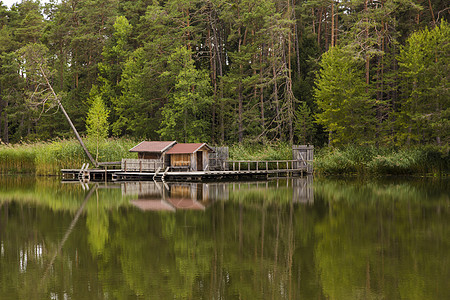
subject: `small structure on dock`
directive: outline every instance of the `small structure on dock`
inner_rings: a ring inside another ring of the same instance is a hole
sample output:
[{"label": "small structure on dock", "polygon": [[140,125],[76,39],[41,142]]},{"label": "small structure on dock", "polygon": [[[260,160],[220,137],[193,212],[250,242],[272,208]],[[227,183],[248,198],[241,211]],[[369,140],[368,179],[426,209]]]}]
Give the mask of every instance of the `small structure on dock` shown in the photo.
[{"label": "small structure on dock", "polygon": [[173,147],[177,142],[175,141],[144,141],[129,150],[129,152],[138,152],[138,159],[163,159],[166,151]]},{"label": "small structure on dock", "polygon": [[[121,181],[146,180],[169,181],[202,181],[261,179],[296,176],[313,173],[314,147],[309,145],[293,146],[293,160],[274,160],[268,161],[228,160],[228,148],[224,147],[212,148],[205,143],[177,143],[173,141],[167,142],[144,142],[129,150],[140,153],[140,159],[124,159],[118,162],[107,162],[99,163],[103,170],[98,168],[90,169],[85,165],[80,169],[61,169],[65,180]],[[220,156],[215,152],[221,151]],[[120,165],[120,169],[115,167]]]},{"label": "small structure on dock", "polygon": [[205,143],[179,143],[174,145],[171,149],[167,151],[170,161],[170,168],[175,170],[196,171],[203,171],[208,170],[209,164],[209,153],[215,151]]},{"label": "small structure on dock", "polygon": [[122,159],[121,163],[121,167],[123,170],[134,171],[154,171],[158,169],[158,168],[163,169],[169,164],[169,159],[166,155],[167,151],[178,143],[175,141],[144,141],[129,150],[129,152],[138,152],[138,159]]}]

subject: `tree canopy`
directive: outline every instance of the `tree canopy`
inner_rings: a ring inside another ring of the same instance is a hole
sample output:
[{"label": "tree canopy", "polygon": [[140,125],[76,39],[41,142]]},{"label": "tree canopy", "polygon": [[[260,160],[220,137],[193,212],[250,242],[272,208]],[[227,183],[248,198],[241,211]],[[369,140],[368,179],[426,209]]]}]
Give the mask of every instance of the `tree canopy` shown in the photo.
[{"label": "tree canopy", "polygon": [[33,105],[46,91],[18,51],[34,44],[45,50],[45,67],[51,84],[79,131],[86,134],[86,120],[91,103],[89,97],[94,89],[109,111],[110,135],[152,139],[175,139],[188,142],[203,141],[215,144],[243,142],[284,141],[295,143],[309,142],[318,145],[374,144],[379,145],[449,144],[449,43],[448,8],[445,1],[401,0],[303,1],[255,0],[237,1],[204,1],[194,0],[172,1],[86,0],[43,3],[32,0],[25,0],[9,8],[0,3],[0,138],[3,143],[37,140],[50,140],[71,135],[70,129],[56,107],[47,106],[38,110]]}]

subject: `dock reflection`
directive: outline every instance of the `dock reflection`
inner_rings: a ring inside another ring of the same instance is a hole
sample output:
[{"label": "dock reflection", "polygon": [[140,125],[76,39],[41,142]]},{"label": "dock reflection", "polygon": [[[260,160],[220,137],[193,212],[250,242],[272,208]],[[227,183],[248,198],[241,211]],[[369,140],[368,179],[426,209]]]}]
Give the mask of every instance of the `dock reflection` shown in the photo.
[{"label": "dock reflection", "polygon": [[[281,190],[287,193],[292,193],[292,198],[288,196],[288,200],[294,203],[307,204],[314,204],[313,183],[312,175],[301,178],[279,179],[261,182],[228,182],[206,183],[166,182],[145,181],[137,182],[125,182],[121,183],[122,196],[131,197],[130,204],[144,211],[169,211],[173,212],[179,210],[205,210],[208,206],[217,201],[239,200],[243,197],[250,197],[255,193],[269,196],[269,198],[276,201],[277,193]],[[285,197],[278,199],[286,202]]]}]

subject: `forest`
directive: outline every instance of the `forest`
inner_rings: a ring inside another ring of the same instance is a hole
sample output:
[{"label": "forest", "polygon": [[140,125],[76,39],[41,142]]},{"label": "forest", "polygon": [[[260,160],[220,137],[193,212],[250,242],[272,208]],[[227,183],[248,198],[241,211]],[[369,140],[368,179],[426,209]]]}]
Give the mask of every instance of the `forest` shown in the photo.
[{"label": "forest", "polygon": [[433,145],[448,146],[450,127],[450,95],[449,86],[450,47],[449,6],[446,0],[203,0],[68,0],[44,2],[24,0],[9,7],[0,2],[0,140],[3,144],[54,140],[73,136],[71,130],[58,104],[60,100],[80,133],[87,134],[100,123],[102,136],[157,140],[177,140],[181,142],[206,142],[214,144],[261,143],[276,141],[323,146],[367,145],[392,147],[410,145]]}]

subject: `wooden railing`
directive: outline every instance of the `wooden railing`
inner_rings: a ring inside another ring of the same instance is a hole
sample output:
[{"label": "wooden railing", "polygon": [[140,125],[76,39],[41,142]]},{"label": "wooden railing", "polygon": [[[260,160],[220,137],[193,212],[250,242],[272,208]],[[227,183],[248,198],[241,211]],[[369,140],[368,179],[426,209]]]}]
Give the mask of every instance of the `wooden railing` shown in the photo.
[{"label": "wooden railing", "polygon": [[[306,171],[312,168],[312,161],[302,160],[278,160],[266,161],[244,160],[230,160],[222,162],[221,171],[234,171],[238,172],[243,171],[269,172],[270,171],[290,172],[301,171]],[[158,169],[165,169],[166,167],[164,162],[160,160],[140,159],[122,159],[122,162],[109,162],[99,163],[99,166],[104,166],[105,168],[109,166],[120,166],[123,171],[128,172],[154,172]],[[177,167],[170,167],[174,170],[183,169],[189,170],[188,166],[181,166]],[[209,164],[204,170],[209,171]]]},{"label": "wooden railing", "polygon": [[100,167],[115,166],[121,166],[121,161],[117,161],[115,162],[98,162],[98,166]]},{"label": "wooden railing", "polygon": [[283,171],[291,171],[306,170],[308,162],[304,161],[294,160],[279,160],[267,161],[239,160],[234,161],[223,161],[223,170],[234,171],[270,171],[274,170]]},{"label": "wooden railing", "polygon": [[164,169],[164,162],[160,160],[146,159],[122,159],[121,165],[121,169],[126,172],[128,171],[149,172],[155,172],[158,168],[163,169]]}]

